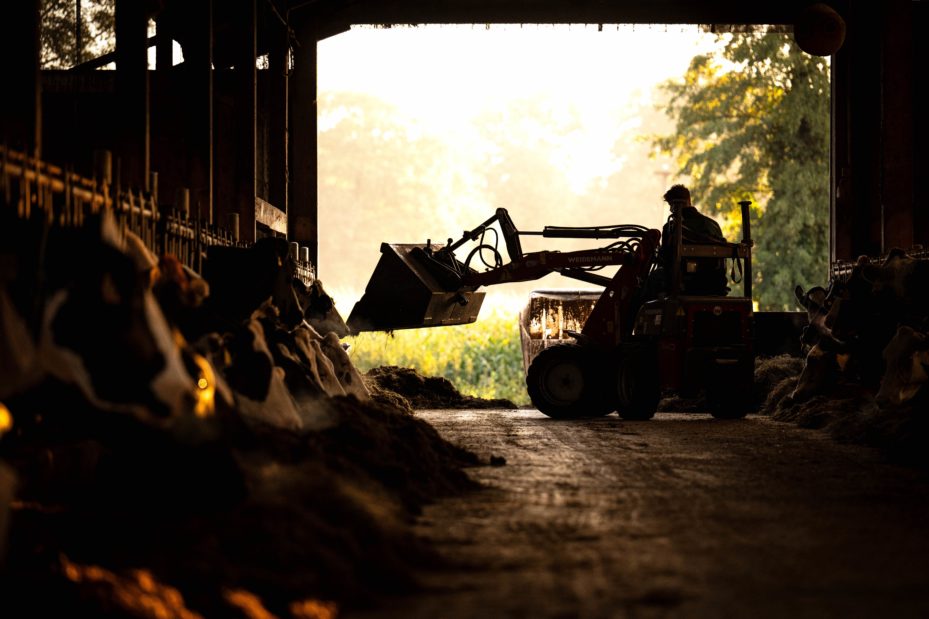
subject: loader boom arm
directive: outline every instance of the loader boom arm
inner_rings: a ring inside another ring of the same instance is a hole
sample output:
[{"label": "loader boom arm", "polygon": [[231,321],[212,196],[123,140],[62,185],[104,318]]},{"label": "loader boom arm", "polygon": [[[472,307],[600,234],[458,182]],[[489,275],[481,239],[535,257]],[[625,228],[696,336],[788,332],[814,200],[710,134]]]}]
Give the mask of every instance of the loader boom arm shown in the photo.
[{"label": "loader boom arm", "polygon": [[[476,291],[479,287],[539,279],[553,272],[604,287],[604,291],[584,329],[585,336],[607,345],[614,345],[631,332],[637,296],[634,292],[640,288],[653,263],[660,236],[660,231],[635,225],[621,225],[586,227],[547,227],[539,232],[518,231],[504,208],[498,208],[494,215],[475,228],[464,232],[459,240],[448,239],[447,244],[433,244],[430,239],[424,245],[382,244],[382,256],[361,300],[356,304],[347,323],[352,331],[385,330],[463,324],[475,321],[485,293]],[[604,247],[569,252],[547,251],[523,253],[519,237],[527,235],[560,238],[615,239]],[[489,228],[497,223],[509,260],[505,262],[495,242],[492,246],[485,238],[490,231],[498,242],[496,229]],[[456,257],[455,250],[475,241],[478,245],[463,262]],[[620,266],[613,278],[593,272],[607,266]],[[487,268],[480,272],[469,265],[475,255],[479,255]],[[485,259],[485,252],[493,256],[492,262]]]}]

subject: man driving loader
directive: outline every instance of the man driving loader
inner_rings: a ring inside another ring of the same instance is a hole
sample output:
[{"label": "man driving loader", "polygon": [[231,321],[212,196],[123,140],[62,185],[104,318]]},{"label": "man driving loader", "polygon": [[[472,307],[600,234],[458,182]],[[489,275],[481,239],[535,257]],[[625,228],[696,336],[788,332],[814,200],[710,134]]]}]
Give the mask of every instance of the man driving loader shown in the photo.
[{"label": "man driving loader", "polygon": [[[675,202],[680,201],[684,205],[681,211],[683,242],[693,244],[723,244],[727,243],[719,225],[715,220],[703,214],[693,205],[689,189],[681,184],[675,184],[664,193],[663,198],[672,209]],[[718,295],[725,296],[729,291],[724,259],[718,258],[700,258],[702,259],[681,261],[681,293],[693,295]],[[654,298],[663,293],[667,294],[670,287],[670,275],[675,264],[674,245],[674,223],[670,217],[662,229],[658,266],[649,276],[646,286],[646,298]]]}]

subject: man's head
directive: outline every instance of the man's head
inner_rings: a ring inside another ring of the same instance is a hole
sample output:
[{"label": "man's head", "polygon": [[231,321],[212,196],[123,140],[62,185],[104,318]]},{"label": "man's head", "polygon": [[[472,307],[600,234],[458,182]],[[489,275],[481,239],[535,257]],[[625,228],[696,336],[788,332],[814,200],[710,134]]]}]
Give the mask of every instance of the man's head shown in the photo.
[{"label": "man's head", "polygon": [[681,184],[675,184],[667,190],[663,196],[663,198],[669,205],[676,201],[683,201],[686,206],[692,206],[690,193],[688,188]]}]

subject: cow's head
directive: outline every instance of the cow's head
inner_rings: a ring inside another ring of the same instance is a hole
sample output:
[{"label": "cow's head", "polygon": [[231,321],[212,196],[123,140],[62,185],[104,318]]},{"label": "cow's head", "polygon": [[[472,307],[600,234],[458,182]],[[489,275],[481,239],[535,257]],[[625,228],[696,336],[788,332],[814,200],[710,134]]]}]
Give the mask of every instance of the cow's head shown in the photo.
[{"label": "cow's head", "polygon": [[824,348],[819,344],[815,344],[807,354],[802,372],[798,378],[796,386],[789,396],[791,401],[800,402],[823,392],[834,383],[841,368],[839,353]]},{"label": "cow's head", "polygon": [[895,335],[883,350],[885,369],[876,398],[880,406],[900,406],[915,397],[929,377],[929,336],[908,326],[900,326]]},{"label": "cow's head", "polygon": [[208,362],[186,349],[182,339],[169,325],[150,288],[150,273],[147,267],[141,270],[134,259],[110,243],[105,236],[88,229],[79,231],[81,252],[71,256],[70,275],[66,285],[54,292],[46,305],[39,348],[39,362],[45,372],[77,387],[90,403],[101,409],[131,413],[147,422],[165,424],[188,412],[206,412],[202,393],[214,387]]},{"label": "cow's head", "polygon": [[803,330],[801,341],[802,345],[811,346],[825,342],[825,346],[833,350],[843,350],[846,344],[834,333],[833,328],[842,310],[843,304],[848,298],[848,291],[845,284],[836,280],[831,280],[828,290],[820,286],[816,286],[805,292],[800,286],[796,286],[795,295],[799,303],[806,309],[808,316],[808,324]]},{"label": "cow's head", "polygon": [[259,240],[249,248],[216,246],[208,248],[204,274],[209,285],[210,295],[207,302],[215,315],[226,322],[228,326],[234,326],[246,320],[269,298],[279,312],[279,320],[289,328],[295,328],[304,318],[291,283],[296,273],[296,265],[289,252],[289,246],[286,240],[267,236]]},{"label": "cow's head", "polygon": [[350,335],[350,331],[336,308],[333,298],[327,294],[319,280],[314,280],[308,287],[298,278],[294,278],[292,285],[303,310],[303,317],[316,331],[323,335],[333,332],[340,338]]},{"label": "cow's head", "polygon": [[252,249],[259,262],[264,265],[269,275],[272,301],[279,311],[279,319],[288,328],[293,329],[303,321],[303,313],[292,284],[296,276],[296,263],[290,253],[289,243],[285,239],[274,237],[267,237],[257,240]]}]

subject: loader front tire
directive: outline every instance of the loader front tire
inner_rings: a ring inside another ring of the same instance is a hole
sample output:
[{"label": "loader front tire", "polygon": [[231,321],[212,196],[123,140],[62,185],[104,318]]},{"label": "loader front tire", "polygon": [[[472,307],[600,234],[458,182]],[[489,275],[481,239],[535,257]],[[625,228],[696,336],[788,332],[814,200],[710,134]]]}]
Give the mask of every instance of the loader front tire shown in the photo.
[{"label": "loader front tire", "polygon": [[616,407],[621,418],[627,420],[647,420],[653,417],[657,409],[660,397],[657,354],[653,346],[643,343],[636,342],[622,346],[615,380],[616,390]]},{"label": "loader front tire", "polygon": [[614,409],[608,399],[604,397],[603,382],[599,377],[600,368],[596,362],[596,356],[587,348],[574,344],[562,344],[545,348],[536,355],[528,370],[526,380],[528,393],[533,404],[543,414],[556,419],[573,419],[606,415]]}]

